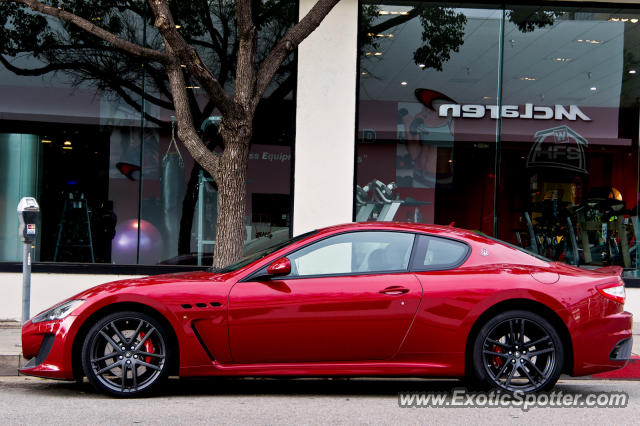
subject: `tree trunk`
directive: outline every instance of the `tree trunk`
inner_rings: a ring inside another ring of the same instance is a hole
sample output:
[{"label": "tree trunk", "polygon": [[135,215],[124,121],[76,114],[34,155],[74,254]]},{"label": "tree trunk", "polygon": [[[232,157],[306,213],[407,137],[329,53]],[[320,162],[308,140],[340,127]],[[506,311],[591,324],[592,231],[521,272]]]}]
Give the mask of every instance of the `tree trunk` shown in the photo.
[{"label": "tree trunk", "polygon": [[216,243],[214,249],[214,268],[223,267],[238,260],[242,255],[245,236],[246,182],[248,155],[251,136],[251,121],[240,126],[229,126],[234,130],[226,130],[226,126],[222,126],[221,132],[225,146],[219,166],[218,173],[218,209]]}]

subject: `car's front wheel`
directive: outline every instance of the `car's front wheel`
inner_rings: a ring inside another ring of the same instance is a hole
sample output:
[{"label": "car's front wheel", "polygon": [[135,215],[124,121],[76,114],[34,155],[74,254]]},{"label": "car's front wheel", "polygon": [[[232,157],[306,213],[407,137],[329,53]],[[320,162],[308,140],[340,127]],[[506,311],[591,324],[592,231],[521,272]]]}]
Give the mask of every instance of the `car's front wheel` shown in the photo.
[{"label": "car's front wheel", "polygon": [[561,338],[552,324],[540,315],[525,310],[514,310],[501,313],[488,320],[478,331],[472,350],[475,379],[483,385],[513,393],[519,391],[525,393],[549,390],[557,381],[563,369],[564,352]]},{"label": "car's front wheel", "polygon": [[140,312],[127,311],[114,313],[104,317],[97,321],[86,335],[82,350],[82,363],[85,374],[89,381],[96,389],[115,396],[137,396],[151,391],[166,379],[170,365],[171,350],[166,332],[161,324],[150,316]]}]

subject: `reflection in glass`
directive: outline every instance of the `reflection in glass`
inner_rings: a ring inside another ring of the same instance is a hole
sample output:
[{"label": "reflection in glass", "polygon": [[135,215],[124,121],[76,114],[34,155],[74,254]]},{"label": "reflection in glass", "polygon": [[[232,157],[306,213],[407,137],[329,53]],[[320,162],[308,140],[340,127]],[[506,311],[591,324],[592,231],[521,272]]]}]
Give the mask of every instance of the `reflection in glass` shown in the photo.
[{"label": "reflection in glass", "polygon": [[[26,180],[35,186],[35,192],[23,195],[37,195],[42,210],[41,261],[132,264],[182,264],[211,263],[212,244],[215,240],[216,183],[207,180],[171,129],[172,101],[164,67],[129,55],[92,36],[14,3],[1,3],[0,10],[4,26],[0,46],[0,78],[3,95],[0,99],[2,134],[33,135],[39,153],[31,164],[25,164],[7,180],[0,170],[0,205],[15,211],[16,191],[6,186]],[[247,183],[247,251],[256,250],[289,237],[291,151],[294,121],[295,58],[292,54],[284,63],[257,109]],[[237,38],[232,0],[213,2],[176,2],[171,8],[182,35],[194,46],[223,86],[232,91],[234,85]],[[85,17],[91,9],[91,22],[135,43],[161,49],[161,39],[153,25],[146,2],[92,2],[78,0],[65,3],[65,9]],[[254,10],[259,40],[257,52],[260,57],[290,28],[297,15],[297,2],[259,3]],[[219,115],[196,81],[185,71],[193,117],[211,150],[220,146],[216,122]],[[1,241],[0,261],[14,261],[13,241]],[[15,214],[0,213],[0,227],[14,230]],[[4,152],[12,148],[0,138],[0,162],[13,158]]]},{"label": "reflection in glass", "polygon": [[[601,8],[519,6],[504,8],[458,8],[445,4],[409,2],[364,2],[361,13],[357,182],[356,193],[356,220],[393,220],[454,225],[479,230],[555,260],[577,265],[620,265],[632,272],[638,269],[640,230],[638,215],[638,144],[640,84],[640,16],[639,11]],[[446,27],[446,37],[437,32]]]},{"label": "reflection in glass", "polygon": [[400,221],[449,224],[491,232],[493,227],[495,127],[473,128],[450,114],[442,114],[450,105],[495,103],[498,77],[498,39],[503,11],[494,9],[462,8],[417,2],[387,4],[368,1],[362,8],[360,40],[360,83],[357,157],[356,220]]},{"label": "reflection in glass", "polygon": [[[507,11],[519,19],[505,24],[503,106],[519,110],[520,117],[502,119],[500,174],[502,178],[498,199],[500,215],[498,237],[520,245],[550,258],[576,265],[617,265],[636,269],[637,197],[638,174],[637,157],[638,111],[637,100],[640,90],[633,73],[640,47],[636,28],[629,19],[640,17],[637,13],[598,9],[516,7]],[[526,27],[525,22],[544,22],[544,25]]]}]

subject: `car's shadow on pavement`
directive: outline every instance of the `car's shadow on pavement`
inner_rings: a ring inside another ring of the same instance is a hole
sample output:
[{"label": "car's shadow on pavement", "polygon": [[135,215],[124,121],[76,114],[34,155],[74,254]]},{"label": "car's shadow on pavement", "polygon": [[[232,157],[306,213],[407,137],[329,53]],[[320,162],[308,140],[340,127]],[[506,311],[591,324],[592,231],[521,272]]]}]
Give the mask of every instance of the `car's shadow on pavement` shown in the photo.
[{"label": "car's shadow on pavement", "polygon": [[[424,392],[450,392],[454,389],[466,386],[461,380],[445,379],[361,378],[299,378],[170,378],[167,383],[152,396],[160,397],[179,396],[231,396],[254,395],[287,396],[397,396],[399,392],[407,391]],[[82,383],[31,379],[22,383],[14,383],[14,385],[36,393],[64,397],[101,396],[86,380]]]},{"label": "car's shadow on pavement", "polygon": [[[468,386],[466,381],[451,379],[385,378],[216,378],[183,378],[171,377],[166,384],[150,396],[155,397],[210,396],[279,396],[314,397],[323,396],[356,397],[368,396],[397,397],[399,392],[451,393],[456,389],[478,390]],[[42,395],[67,398],[82,397],[109,397],[98,392],[85,380],[81,383],[25,378],[24,382],[14,382],[11,387],[17,387],[29,392]],[[574,393],[595,386],[579,380],[557,384],[554,390],[561,390],[565,393]]]},{"label": "car's shadow on pavement", "polygon": [[290,378],[244,378],[238,379],[228,378],[184,379],[171,381],[162,394],[169,395],[277,395],[316,396],[320,395],[341,396],[397,396],[398,392],[406,391],[429,392],[449,392],[456,388],[464,387],[464,382],[457,380],[365,378],[350,379],[346,378],[302,378],[298,379]]}]

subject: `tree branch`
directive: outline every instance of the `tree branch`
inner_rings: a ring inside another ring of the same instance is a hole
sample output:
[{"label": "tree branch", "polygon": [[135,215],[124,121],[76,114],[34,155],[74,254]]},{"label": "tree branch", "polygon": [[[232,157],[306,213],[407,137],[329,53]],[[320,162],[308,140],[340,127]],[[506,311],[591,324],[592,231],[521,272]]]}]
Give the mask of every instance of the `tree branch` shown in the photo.
[{"label": "tree branch", "polygon": [[[112,88],[123,100],[137,111],[143,111],[142,106],[137,102],[123,89],[113,84]],[[143,115],[146,120],[151,122],[157,125],[162,128],[167,126],[167,123],[163,121],[158,118],[153,116],[146,112],[144,112]]]},{"label": "tree branch", "polygon": [[255,84],[255,75],[254,64],[256,48],[256,28],[253,22],[251,0],[236,0],[236,4],[238,35],[239,40],[236,73],[236,87],[235,98],[237,102],[245,108],[249,107],[254,96]]},{"label": "tree branch", "polygon": [[203,21],[208,31],[211,38],[214,49],[219,52],[221,57],[224,53],[222,51],[222,47],[220,43],[222,37],[215,27],[211,18],[211,11],[207,0],[201,0],[202,16]]},{"label": "tree branch", "polygon": [[252,106],[254,110],[273,78],[277,70],[285,58],[310,34],[316,29],[327,15],[340,0],[318,0],[308,13],[293,27],[287,32],[271,51],[260,67],[257,74],[256,89]]},{"label": "tree branch", "polygon": [[178,130],[178,136],[188,150],[195,161],[211,174],[215,181],[219,182],[219,157],[208,150],[195,130],[189,105],[189,101],[186,91],[184,78],[181,67],[177,64],[168,64],[166,67],[172,93],[174,106],[174,110],[176,114]]},{"label": "tree branch", "polygon": [[167,50],[173,52],[188,69],[223,113],[237,113],[238,108],[232,98],[228,95],[208,68],[204,63],[195,49],[187,43],[175,27],[172,15],[166,0],[148,0],[155,17],[155,22],[154,24],[162,36]]},{"label": "tree branch", "polygon": [[75,67],[80,65],[77,63],[69,63],[49,64],[45,66],[38,68],[34,68],[30,69],[20,68],[15,66],[4,57],[4,55],[0,55],[0,63],[6,67],[10,71],[17,75],[24,76],[40,76],[53,71],[57,71]]},{"label": "tree branch", "polygon": [[167,63],[171,62],[172,58],[164,52],[153,49],[143,47],[123,39],[110,32],[95,25],[89,21],[74,14],[66,11],[61,8],[52,7],[35,0],[0,0],[0,2],[10,2],[23,4],[38,12],[55,17],[72,24],[109,43],[116,47],[135,55],[141,57],[158,61],[163,63]]}]

